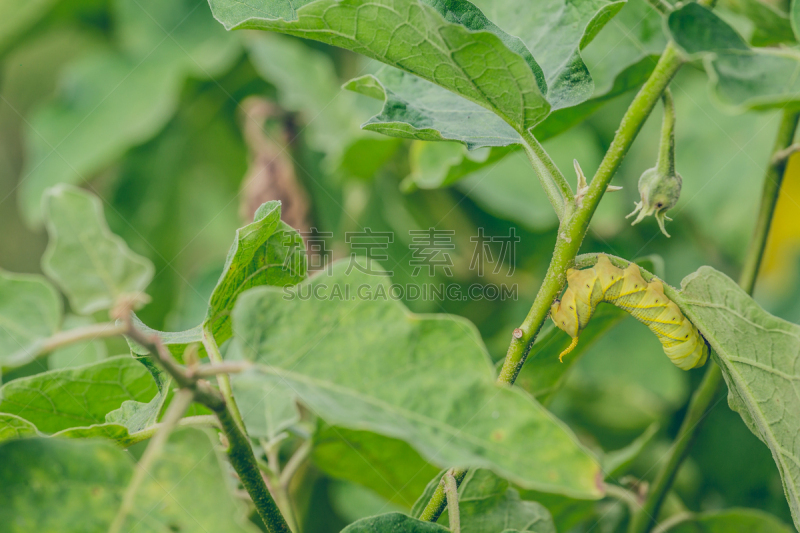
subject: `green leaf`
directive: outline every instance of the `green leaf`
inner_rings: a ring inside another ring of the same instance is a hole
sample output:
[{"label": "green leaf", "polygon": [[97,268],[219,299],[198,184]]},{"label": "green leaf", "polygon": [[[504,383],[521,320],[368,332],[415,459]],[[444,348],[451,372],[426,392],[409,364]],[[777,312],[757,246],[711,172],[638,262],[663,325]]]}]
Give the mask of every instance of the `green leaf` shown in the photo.
[{"label": "green leaf", "polygon": [[0,270],[0,368],[18,366],[29,362],[38,351],[39,344],[58,330],[62,311],[60,298],[57,292],[47,280],[40,276],[25,274],[15,274]]},{"label": "green leaf", "polygon": [[[596,482],[599,471],[596,461],[578,444],[571,433],[525,393],[496,384],[488,355],[472,323],[448,315],[411,315],[401,303],[387,300],[389,279],[354,272],[348,277],[344,261],[332,266],[332,276],[318,275],[291,290],[261,287],[247,292],[238,301],[233,313],[237,342],[245,358],[260,364],[259,371],[285,379],[307,406],[330,424],[370,431],[407,441],[431,464],[491,468],[522,485],[589,498],[597,498],[602,493]],[[313,298],[305,297],[312,290]]]},{"label": "green leaf", "polygon": [[[588,70],[580,56],[579,50],[588,44],[600,30],[624,5],[624,1],[593,0],[577,3],[555,0],[533,4],[479,1],[475,3],[492,21],[522,40],[541,66],[547,83],[546,98],[553,111],[579,104],[592,96],[594,85]],[[469,150],[484,146],[504,146],[521,143],[517,131],[492,112],[459,98],[435,85],[390,67],[385,67],[377,73],[352,80],[344,87],[385,101],[383,110],[364,125],[365,129],[393,136],[428,141],[453,140],[463,142]]]},{"label": "green leaf", "polygon": [[[521,500],[519,492],[509,486],[509,482],[485,469],[474,469],[467,473],[459,488],[459,507],[462,533],[499,532],[509,530],[534,533],[555,533],[555,527],[551,516],[547,509],[537,502]],[[444,472],[440,472],[428,485],[420,498],[416,502],[412,511],[412,516],[419,516],[437,487]],[[447,510],[438,521],[442,524],[449,524],[449,515]]]},{"label": "green leaf", "polygon": [[316,432],[313,438],[313,447],[312,458],[316,466],[326,474],[334,478],[347,480],[368,488],[391,502],[408,509],[425,489],[427,482],[435,476],[439,469],[429,464],[407,442],[366,431],[357,431],[341,427],[327,426]]},{"label": "green leaf", "polygon": [[753,30],[750,36],[750,43],[754,46],[772,46],[784,43],[794,43],[796,40],[791,21],[788,14],[781,10],[778,6],[762,0],[723,0],[718,7],[726,8],[733,12],[747,17],[753,24]]},{"label": "green leaf", "polygon": [[249,3],[231,0],[211,0],[214,16],[229,29],[259,29],[275,31],[320,41],[354,51],[409,72],[436,84],[494,112],[518,131],[527,130],[547,116],[550,107],[543,95],[547,90],[543,72],[521,40],[506,34],[487,19],[475,6],[463,0],[429,5],[418,0],[350,0],[343,2],[332,0],[318,0],[307,3],[298,8],[289,0],[271,0],[267,3]]},{"label": "green leaf", "polygon": [[720,511],[713,511],[687,517],[687,520],[679,521],[676,525],[663,529],[664,533],[790,533],[794,530],[783,523],[773,516],[760,511],[748,509],[728,509]]},{"label": "green leaf", "polygon": [[[610,100],[641,85],[649,76],[656,63],[664,44],[660,15],[643,1],[633,0],[628,2],[615,18],[613,23],[606,26],[584,50],[582,54],[593,79],[594,92],[591,98],[576,105],[555,110],[542,122],[533,129],[534,136],[541,142],[557,135],[580,123]],[[426,155],[427,151],[436,152],[438,148],[429,143],[417,150],[416,155],[412,152],[411,165],[419,169],[408,180],[423,188],[436,188],[451,184],[483,168],[492,165],[510,153],[519,149],[519,144],[505,147],[492,147],[488,153],[469,153],[461,147]],[[547,46],[547,41],[543,39],[541,46]],[[423,160],[427,160],[427,165],[418,164]],[[534,56],[538,58],[537,51],[532,49]],[[508,3],[497,3],[499,7]]]},{"label": "green leaf", "polygon": [[385,66],[376,73],[363,76],[349,81],[344,88],[369,96],[377,97],[385,101],[381,113],[370,118],[362,127],[388,136],[427,141],[455,140],[464,143],[469,150],[485,146],[504,146],[521,143],[520,135],[507,123],[492,111],[457,96],[428,81],[394,68]]},{"label": "green leaf", "polygon": [[66,294],[74,311],[81,314],[89,314],[112,307],[117,299],[123,294],[143,292],[153,277],[154,267],[150,261],[132,252],[121,238],[111,233],[106,223],[100,199],[85,191],[69,185],[59,185],[49,190],[44,201],[49,242],[42,259],[42,269]]},{"label": "green leaf", "polygon": [[[108,415],[123,406],[125,401],[148,402],[156,397],[158,390],[153,378],[144,366],[128,356],[119,356],[86,366],[46,372],[8,382],[0,388],[0,412],[18,416],[30,422],[43,433],[55,433],[72,428],[122,422],[122,417],[112,415],[110,421]],[[150,413],[148,423],[153,423],[156,413]]]},{"label": "green leaf", "polygon": [[715,93],[720,103],[725,107],[738,112],[748,109],[758,109],[781,108],[800,101],[800,82],[794,74],[800,67],[800,57],[792,51],[775,49],[750,49],[738,33],[710,10],[696,3],[690,3],[671,13],[667,19],[669,31],[675,40],[688,54],[705,54],[705,65]]},{"label": "green leaf", "polygon": [[386,532],[399,533],[448,533],[449,529],[435,523],[425,521],[421,521],[400,513],[394,512],[358,520],[346,527],[341,533],[382,533]]},{"label": "green leaf", "polygon": [[[107,352],[105,344],[102,340],[88,340],[90,341],[79,342],[67,345],[52,352],[48,357],[48,368],[52,370],[84,365],[94,363],[102,360],[107,357]],[[92,318],[69,314],[65,317],[61,330],[66,331],[72,329],[91,325],[96,323]]]},{"label": "green leaf", "polygon": [[796,439],[800,408],[796,385],[800,377],[797,360],[800,349],[800,326],[782,320],[767,313],[731,279],[710,267],[703,267],[683,280],[679,303],[687,316],[698,328],[713,349],[715,361],[720,365],[729,390],[728,401],[731,408],[738,412],[751,431],[769,447],[780,472],[786,496],[796,526],[800,524],[800,442]]},{"label": "green leaf", "polygon": [[479,469],[468,472],[459,489],[459,505],[462,533],[499,532],[509,530],[534,533],[555,533],[555,526],[548,510],[539,503],[530,501],[522,501],[517,490],[510,488],[507,481],[484,469]]},{"label": "green leaf", "polygon": [[546,94],[553,110],[574,106],[590,98],[595,90],[592,78],[580,55],[580,50],[587,46],[604,26],[616,15],[625,4],[625,0],[618,1],[602,0],[586,0],[578,2],[567,0],[553,0],[534,2],[497,2],[493,0],[475,0],[475,4],[491,20],[505,31],[520,38],[525,44],[544,72],[548,89]]},{"label": "green leaf", "polygon": [[[259,207],[254,216],[254,222],[237,230],[220,277],[211,295],[204,322],[196,327],[180,332],[161,332],[148,327],[136,317],[135,325],[150,334],[158,335],[169,350],[180,362],[188,344],[202,341],[204,328],[212,332],[217,344],[221,345],[231,337],[230,313],[239,295],[244,291],[254,286],[267,285],[282,287],[296,284],[306,276],[305,248],[298,232],[280,220],[281,204],[277,201],[270,201]],[[129,341],[132,352],[138,355],[146,355],[148,350]],[[200,352],[205,354],[205,350],[201,345]]]},{"label": "green leaf", "polygon": [[667,19],[668,27],[677,45],[681,47],[686,53],[693,55],[705,52],[720,52],[728,50],[749,50],[748,46],[742,37],[730,26],[710,10],[699,4],[692,3],[672,12]]},{"label": "green leaf", "polygon": [[37,434],[37,429],[33,424],[26,420],[15,415],[4,413],[0,413],[0,441],[35,435]]},{"label": "green leaf", "polygon": [[60,83],[61,90],[54,100],[40,108],[30,117],[26,135],[26,156],[20,192],[21,211],[30,225],[41,223],[41,198],[46,189],[59,183],[82,183],[123,155],[128,149],[149,139],[164,127],[176,110],[182,86],[186,77],[207,78],[217,75],[229,66],[239,53],[238,40],[222,31],[211,18],[203,5],[191,0],[182,0],[167,4],[152,0],[118,0],[115,20],[123,50],[105,50],[84,56],[67,67]]},{"label": "green leaf", "polygon": [[251,287],[266,285],[278,287],[293,285],[305,278],[306,272],[305,249],[301,238],[297,231],[281,221],[281,202],[271,201],[262,205],[255,213],[254,222],[237,230],[219,280],[211,295],[207,315],[203,326],[211,329],[218,344],[221,344],[231,336],[230,314],[239,295]]},{"label": "green leaf", "polygon": [[[93,533],[103,533],[107,531],[118,510],[135,467],[130,455],[113,444],[99,440],[75,441],[56,439],[31,438],[0,442],[0,454],[3,458],[4,468],[0,470],[0,499],[6,503],[0,509],[0,522],[11,531],[51,531]],[[207,531],[254,532],[258,530],[246,521],[242,504],[235,499],[230,481],[208,435],[198,430],[184,429],[174,432],[137,492],[132,511],[122,527],[123,532],[142,533],[154,531],[195,531],[199,527]]]}]

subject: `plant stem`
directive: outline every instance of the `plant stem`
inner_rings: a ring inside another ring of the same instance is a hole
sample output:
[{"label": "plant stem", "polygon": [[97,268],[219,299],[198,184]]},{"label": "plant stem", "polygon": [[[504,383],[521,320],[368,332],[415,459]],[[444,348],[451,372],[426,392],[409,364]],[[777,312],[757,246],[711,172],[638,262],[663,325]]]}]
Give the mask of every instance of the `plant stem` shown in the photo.
[{"label": "plant stem", "polygon": [[449,509],[449,525],[452,533],[461,533],[460,520],[460,515],[458,503],[458,483],[451,469],[443,477],[443,484]]},{"label": "plant stem", "polygon": [[[447,499],[445,483],[445,476],[443,476],[440,482],[426,507],[420,515],[419,519],[423,521],[428,521],[433,522],[437,521],[447,505]],[[460,485],[467,473],[467,469],[451,469],[450,473],[455,480],[456,485]]]},{"label": "plant stem", "polygon": [[[629,527],[629,533],[647,533],[655,524],[662,504],[672,484],[680,466],[687,455],[692,443],[712,401],[716,396],[723,380],[720,367],[711,361],[701,383],[693,395],[677,436],[670,449],[667,460],[661,467],[642,507],[634,514]],[[740,278],[739,284],[748,294],[752,294],[762,258],[786,166],[786,161],[775,161],[774,156],[790,146],[793,140],[800,115],[795,111],[784,111],[778,130],[771,159],[765,175],[761,201],[756,227],[748,248],[748,252]]]},{"label": "plant stem", "polygon": [[[545,277],[529,312],[520,326],[514,330],[504,363],[497,380],[499,384],[513,385],[529,352],[530,347],[548,315],[550,307],[564,287],[567,269],[571,267],[587,231],[589,223],[612,178],[647,118],[669,83],[684,62],[675,46],[670,40],[653,71],[631,103],[625,114],[610,146],[593,178],[581,207],[561,222],[553,255]],[[424,520],[436,521],[447,505],[443,487],[440,483],[420,518]],[[463,472],[461,478],[455,477],[459,484],[467,469],[460,469],[455,472]]]},{"label": "plant stem", "polygon": [[250,441],[230,412],[224,396],[207,381],[192,376],[188,370],[177,363],[158,337],[154,335],[148,335],[140,331],[133,325],[130,313],[124,316],[127,327],[126,335],[149,350],[151,356],[172,378],[181,389],[187,389],[192,392],[195,401],[204,405],[214,412],[228,443],[226,453],[232,466],[253,502],[257,511],[269,533],[292,533],[270,493],[260,472]]},{"label": "plant stem", "polygon": [[674,102],[670,90],[666,89],[662,95],[662,99],[664,108],[661,135],[657,163],[657,167],[660,174],[670,176],[675,174],[675,138],[674,134],[675,120]]},{"label": "plant stem", "polygon": [[82,341],[89,341],[101,338],[116,336],[124,334],[127,330],[126,325],[119,325],[112,322],[94,324],[59,332],[44,340],[38,349],[37,356],[46,354],[62,347]]},{"label": "plant stem", "polygon": [[564,217],[570,215],[574,206],[574,194],[566,179],[539,142],[530,132],[521,132],[520,134],[524,142],[523,146],[528,157],[552,206],[558,217],[559,221],[563,221]]},{"label": "plant stem", "polygon": [[160,428],[148,445],[137,466],[123,497],[120,507],[109,529],[109,533],[119,533],[128,516],[133,509],[136,495],[145,477],[161,454],[171,433],[192,403],[194,393],[188,389],[180,389],[176,394],[165,415]]},{"label": "plant stem", "polygon": [[610,146],[592,180],[581,207],[572,217],[562,222],[551,262],[544,280],[529,312],[522,324],[514,332],[498,381],[502,383],[513,384],[527,356],[528,349],[546,319],[551,305],[563,288],[567,269],[571,267],[585,235],[590,221],[610,181],[639,131],[671,79],[683,63],[674,45],[670,42],[665,49],[653,72],[634,99],[625,114]]},{"label": "plant stem", "polygon": [[784,111],[778,130],[771,160],[764,177],[760,208],[755,228],[749,244],[748,250],[739,283],[742,288],[749,293],[752,293],[759,268],[765,250],[773,215],[778,198],[788,159],[783,157],[773,158],[791,146],[798,123],[799,113],[795,111]]},{"label": "plant stem", "polygon": [[[246,434],[246,427],[233,395],[229,376],[223,372],[217,376],[218,385],[235,421],[239,424],[241,430]],[[207,327],[203,327],[202,343],[205,348],[211,362],[217,365],[224,365],[224,361],[211,331]]]}]

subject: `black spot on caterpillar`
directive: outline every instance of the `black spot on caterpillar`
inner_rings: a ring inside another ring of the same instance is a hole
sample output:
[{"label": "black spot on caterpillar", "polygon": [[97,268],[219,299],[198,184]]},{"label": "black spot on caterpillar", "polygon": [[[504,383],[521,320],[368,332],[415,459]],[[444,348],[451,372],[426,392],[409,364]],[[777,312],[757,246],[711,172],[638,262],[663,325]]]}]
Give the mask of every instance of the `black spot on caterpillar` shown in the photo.
[{"label": "black spot on caterpillar", "polygon": [[597,263],[594,267],[583,270],[567,270],[568,286],[560,301],[556,301],[551,308],[551,317],[556,325],[574,339],[569,347],[560,355],[560,359],[577,346],[579,333],[587,325],[599,302],[608,302],[626,311],[656,334],[666,354],[675,365],[685,370],[701,366],[706,362],[708,355],[708,346],[695,327],[681,312],[677,305],[664,294],[662,283],[655,279],[649,283],[644,280],[638,267],[632,263],[623,270],[613,265],[606,255],[599,255]]}]

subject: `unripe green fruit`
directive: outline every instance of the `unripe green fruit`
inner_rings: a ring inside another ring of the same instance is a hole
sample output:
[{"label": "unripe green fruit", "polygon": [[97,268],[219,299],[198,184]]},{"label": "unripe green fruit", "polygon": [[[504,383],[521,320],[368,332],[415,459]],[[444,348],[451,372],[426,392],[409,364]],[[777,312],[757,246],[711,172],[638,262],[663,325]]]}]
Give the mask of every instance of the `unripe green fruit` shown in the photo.
[{"label": "unripe green fruit", "polygon": [[664,236],[670,237],[665,228],[666,211],[674,207],[679,199],[682,185],[682,177],[675,171],[674,154],[674,125],[675,121],[674,106],[671,95],[668,89],[663,93],[664,113],[658,159],[656,167],[646,170],[640,177],[638,185],[641,201],[636,203],[634,211],[625,218],[631,217],[638,212],[637,218],[631,224],[636,225],[647,216],[654,215]]},{"label": "unripe green fruit", "polygon": [[657,167],[646,170],[641,176],[638,185],[641,201],[636,203],[636,207],[629,217],[638,212],[637,218],[632,222],[633,226],[648,216],[654,215],[662,232],[668,237],[670,237],[665,228],[666,211],[674,207],[679,198],[682,185],[682,178],[677,172],[663,172]]}]

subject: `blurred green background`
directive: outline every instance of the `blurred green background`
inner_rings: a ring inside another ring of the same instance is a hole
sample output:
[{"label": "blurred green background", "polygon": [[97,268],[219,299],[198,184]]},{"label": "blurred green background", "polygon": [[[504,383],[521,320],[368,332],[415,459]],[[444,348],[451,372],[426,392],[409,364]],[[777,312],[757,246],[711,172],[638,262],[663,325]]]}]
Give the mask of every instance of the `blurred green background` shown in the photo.
[{"label": "blurred green background", "polygon": [[[203,1],[108,0],[31,0],[21,7],[4,0],[0,7],[0,268],[15,272],[37,272],[46,241],[38,206],[43,190],[59,181],[80,184],[102,198],[110,225],[134,250],[155,262],[157,274],[149,289],[153,301],[139,315],[150,327],[175,331],[198,323],[234,233],[266,199],[283,200],[285,221],[303,231],[330,232],[326,245],[336,259],[351,254],[344,233],[370,230],[395,233],[384,263],[398,282],[517,283],[518,301],[407,301],[413,311],[456,313],[476,323],[494,359],[504,356],[510,330],[521,321],[534,297],[556,239],[556,219],[523,153],[517,151],[443,189],[415,188],[436,172],[429,161],[462,160],[464,148],[457,144],[424,145],[363,132],[358,126],[380,110],[380,102],[339,89],[342,82],[377,68],[370,62],[347,52],[283,36],[244,32],[226,33]],[[604,251],[630,259],[656,253],[664,259],[666,280],[674,285],[702,265],[710,265],[736,278],[753,227],[763,174],[778,122],[777,112],[728,115],[715,104],[701,65],[688,65],[671,85],[677,108],[677,167],[685,181],[665,238],[652,219],[632,228],[624,216],[634,208],[639,174],[655,163],[661,108],[652,114],[613,182],[624,190],[604,197],[582,251]],[[659,430],[633,469],[636,477],[649,480],[679,425],[689,394],[703,371],[682,372],[668,362],[654,336],[628,318],[592,346],[549,405],[591,447],[612,450],[626,445],[655,423]],[[790,523],[779,476],[768,450],[752,435],[720,395],[676,484],[676,492],[692,511],[742,506],[770,511]],[[794,323],[800,322],[800,281],[797,276],[800,234],[800,160],[789,165],[755,298],[771,312]],[[611,83],[611,73],[626,61],[658,52],[663,43],[662,31],[639,0],[632,0],[583,53],[599,89]],[[381,496],[310,468],[297,489],[306,495],[306,531],[337,531],[345,522],[389,508]],[[561,169],[570,177],[574,158],[589,176],[594,173],[634,92],[605,101],[591,117],[543,143]],[[454,230],[453,278],[412,274],[409,230]],[[469,267],[478,227],[490,235],[507,235],[513,226],[520,237],[512,271],[480,277]],[[575,520],[574,531],[614,531],[615,509],[606,502]],[[109,341],[86,356],[97,359],[123,351],[121,343]],[[746,33],[747,21],[723,4],[722,13]],[[29,366],[5,379],[43,370]],[[431,473],[426,470],[414,483],[423,487]]]}]

